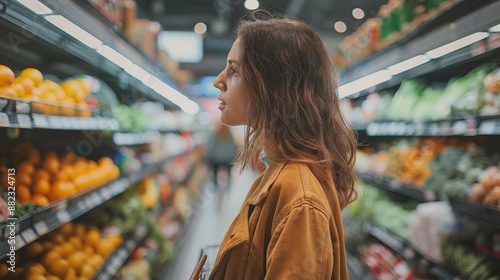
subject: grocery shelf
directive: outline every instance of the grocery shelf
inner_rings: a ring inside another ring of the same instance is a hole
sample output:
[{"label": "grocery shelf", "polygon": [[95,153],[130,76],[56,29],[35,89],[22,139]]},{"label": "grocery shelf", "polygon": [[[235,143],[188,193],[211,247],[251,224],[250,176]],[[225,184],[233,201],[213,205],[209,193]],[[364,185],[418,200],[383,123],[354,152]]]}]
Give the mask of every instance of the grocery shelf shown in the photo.
[{"label": "grocery shelf", "polygon": [[106,280],[113,279],[113,277],[118,271],[122,267],[133,252],[141,243],[146,237],[148,233],[147,228],[145,224],[140,224],[132,236],[128,236],[122,243],[111,255],[107,257],[105,261],[93,274],[89,279]]},{"label": "grocery shelf", "polygon": [[372,136],[395,136],[399,137],[404,136],[465,136],[488,135],[500,135],[500,115],[484,116],[478,116],[472,115],[465,117],[457,118],[441,121],[417,122],[393,121],[377,121],[368,124],[366,128],[367,135]]},{"label": "grocery shelf", "polygon": [[394,251],[399,255],[403,257],[409,261],[414,261],[420,259],[425,259],[428,264],[428,269],[431,274],[439,279],[444,280],[455,280],[459,278],[451,273],[446,269],[438,264],[432,262],[424,257],[420,254],[407,242],[402,239],[391,232],[385,229],[374,224],[367,223],[365,226],[365,231],[378,240],[390,248]]},{"label": "grocery shelf", "polygon": [[[185,151],[176,155],[170,156],[159,162],[151,164],[137,171],[105,185],[76,195],[72,197],[54,202],[47,207],[38,208],[34,213],[27,215],[16,220],[7,220],[6,224],[0,226],[0,260],[10,252],[10,245],[8,238],[11,236],[15,237],[15,245],[17,250],[34,241],[40,237],[58,228],[64,224],[79,217],[114,197],[124,192],[130,186],[135,184],[149,174],[161,169],[167,163],[177,157],[183,155],[188,152]],[[15,222],[15,233],[11,234],[11,230],[7,223],[11,222]]]},{"label": "grocery shelf", "polygon": [[[397,47],[390,48],[366,59],[362,62],[342,72],[341,76],[344,82],[348,83],[385,69],[402,61],[424,54],[428,51],[459,39],[476,32],[483,32],[500,22],[500,16],[497,12],[500,8],[500,2],[496,1],[468,1],[462,1],[459,5],[471,5],[476,7],[485,3],[489,4],[453,22],[421,36],[410,41],[403,40]],[[462,64],[467,61],[477,59],[482,57],[493,58],[498,57],[499,47],[498,40],[491,40],[483,39],[481,47],[474,45],[457,50],[451,54],[440,57],[401,73],[395,75],[389,80],[368,89],[363,90],[356,95],[361,96],[398,85],[404,80],[421,76],[442,69],[448,68],[454,65]],[[498,37],[498,34],[492,34],[493,37]]]},{"label": "grocery shelf", "polygon": [[437,196],[433,191],[421,188],[418,188],[409,184],[404,183],[396,179],[390,178],[376,174],[361,172],[357,172],[357,177],[364,182],[372,185],[380,189],[392,192],[401,194],[423,202],[435,201]]},{"label": "grocery shelf", "polygon": [[354,279],[365,280],[372,280],[374,279],[361,263],[354,255],[347,250],[346,253],[347,262],[349,274],[350,277]]},{"label": "grocery shelf", "polygon": [[463,215],[471,218],[477,221],[481,221],[483,223],[495,228],[500,229],[500,208],[483,204],[475,203],[463,198],[450,198],[449,201],[454,211]]},{"label": "grocery shelf", "polygon": [[116,131],[119,129],[119,125],[117,121],[112,118],[96,117],[77,117],[55,116],[47,116],[39,114],[33,114],[32,117],[33,120],[32,124],[32,128],[50,129],[67,130],[97,130]]},{"label": "grocery shelf", "polygon": [[[107,82],[122,89],[133,89],[144,94],[150,98],[161,102],[171,108],[179,107],[140,81],[146,77],[136,77],[116,65],[99,53],[92,47],[69,35],[47,21],[43,15],[38,15],[16,1],[0,0],[0,23],[5,30],[0,36],[0,55],[5,61],[20,64],[41,65],[51,72],[64,76],[85,73],[102,78]],[[78,2],[86,1],[73,1],[59,0],[57,1],[41,1],[46,5],[81,28],[90,33],[104,44],[117,51],[135,64],[172,87],[176,88],[175,82],[154,63],[135,47],[118,35],[116,31],[98,21],[87,11],[79,6]],[[128,98],[124,94],[122,98]]]}]

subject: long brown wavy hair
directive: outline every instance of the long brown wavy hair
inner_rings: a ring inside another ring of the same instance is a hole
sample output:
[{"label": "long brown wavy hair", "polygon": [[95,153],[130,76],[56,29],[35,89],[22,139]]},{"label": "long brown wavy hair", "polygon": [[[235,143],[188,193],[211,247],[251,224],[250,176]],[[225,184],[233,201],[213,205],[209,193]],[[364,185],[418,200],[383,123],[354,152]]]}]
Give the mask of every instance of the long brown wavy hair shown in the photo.
[{"label": "long brown wavy hair", "polygon": [[343,117],[339,107],[339,99],[336,93],[337,85],[337,74],[319,37],[311,27],[301,21],[281,16],[272,16],[265,19],[258,19],[254,17],[240,21],[236,31],[242,47],[241,73],[250,102],[244,144],[237,158],[242,167],[250,166],[254,167],[262,149],[272,161],[281,162],[291,161],[306,164],[324,186],[336,186],[341,208],[345,207],[356,198],[357,194],[355,187],[356,179],[354,168],[356,153],[356,136]]}]

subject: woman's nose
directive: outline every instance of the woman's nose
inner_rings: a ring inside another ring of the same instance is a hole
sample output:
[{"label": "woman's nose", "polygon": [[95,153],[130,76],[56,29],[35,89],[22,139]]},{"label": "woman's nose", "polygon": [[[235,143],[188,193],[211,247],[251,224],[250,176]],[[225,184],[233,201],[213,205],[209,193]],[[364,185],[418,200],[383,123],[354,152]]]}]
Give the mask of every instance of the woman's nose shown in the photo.
[{"label": "woman's nose", "polygon": [[213,86],[222,91],[226,91],[226,87],[225,84],[222,79],[223,73],[221,72],[214,81]]}]

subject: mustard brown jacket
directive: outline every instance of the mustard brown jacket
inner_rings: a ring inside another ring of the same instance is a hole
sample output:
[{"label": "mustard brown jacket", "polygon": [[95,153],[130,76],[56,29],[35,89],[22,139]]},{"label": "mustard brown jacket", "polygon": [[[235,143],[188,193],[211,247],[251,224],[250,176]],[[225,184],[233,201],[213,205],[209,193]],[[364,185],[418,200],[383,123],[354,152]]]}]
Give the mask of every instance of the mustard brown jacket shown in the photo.
[{"label": "mustard brown jacket", "polygon": [[320,280],[326,279],[348,280],[341,211],[334,186],[322,186],[311,171],[306,165],[295,163],[278,164],[272,162],[267,170],[260,175],[253,184],[237,216],[223,239],[209,280],[289,279]]}]

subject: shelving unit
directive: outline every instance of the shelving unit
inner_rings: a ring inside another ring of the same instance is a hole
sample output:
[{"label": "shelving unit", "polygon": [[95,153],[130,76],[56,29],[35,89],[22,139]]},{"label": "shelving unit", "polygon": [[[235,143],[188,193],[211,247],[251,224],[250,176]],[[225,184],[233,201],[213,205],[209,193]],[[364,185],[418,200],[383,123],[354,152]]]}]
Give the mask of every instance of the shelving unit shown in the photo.
[{"label": "shelving unit", "polygon": [[[95,188],[86,192],[80,193],[70,198],[58,201],[46,207],[41,208],[36,212],[30,215],[23,217],[16,222],[16,250],[17,250],[34,241],[64,224],[77,218],[116,196],[122,193],[130,186],[135,184],[148,175],[160,170],[164,165],[173,160],[178,156],[184,156],[186,151],[174,156],[168,157],[161,161],[147,166],[136,172],[127,175],[117,180],[100,187]],[[0,259],[4,257],[9,253],[10,247],[7,239],[10,234],[7,224],[0,227],[1,236],[5,237],[0,240]]]},{"label": "shelving unit", "polygon": [[[414,79],[426,80],[426,84],[437,83],[441,84],[451,78],[463,75],[480,65],[497,61],[500,56],[500,33],[489,30],[500,23],[500,1],[491,1],[452,1],[453,5],[418,28],[377,53],[354,64],[340,74],[344,87],[339,89],[339,94],[353,100],[352,104],[361,104],[368,95],[382,91],[393,92],[403,81]],[[459,138],[465,141],[475,141],[483,143],[488,139],[496,139],[500,134],[500,115],[484,115],[476,114],[457,114],[447,119],[428,121],[377,120],[369,123],[352,123],[353,127],[358,133],[364,145],[370,143],[385,144],[396,139],[418,139],[427,138],[436,139]],[[419,188],[388,176],[362,172],[358,172],[358,177],[362,182],[391,193],[424,203],[443,199],[448,200],[454,212],[467,217],[496,232],[500,227],[500,208],[471,202],[464,198],[447,198],[436,191],[427,190],[425,186]],[[364,228],[364,232],[390,248],[409,262],[414,264],[418,262],[427,264],[426,270],[436,279],[453,280],[461,279],[440,265],[427,259],[406,241],[380,226],[369,222]],[[470,41],[459,48],[434,56],[430,53],[440,47],[452,43],[465,37]],[[391,67],[407,61],[418,56],[422,59],[423,63],[410,66],[399,73]],[[371,85],[367,89],[362,82]]]}]

